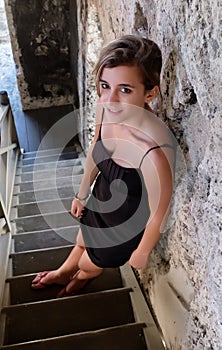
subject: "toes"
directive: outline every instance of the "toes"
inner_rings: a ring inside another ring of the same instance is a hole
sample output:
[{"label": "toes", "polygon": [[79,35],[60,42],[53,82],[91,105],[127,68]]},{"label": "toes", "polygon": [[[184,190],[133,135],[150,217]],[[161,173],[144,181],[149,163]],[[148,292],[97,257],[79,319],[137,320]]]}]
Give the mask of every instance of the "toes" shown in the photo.
[{"label": "toes", "polygon": [[41,280],[43,278],[50,272],[47,271],[42,272],[38,273],[34,279],[32,280],[32,284],[38,284]]},{"label": "toes", "polygon": [[46,285],[44,284],[40,281],[39,282],[31,285],[31,288],[34,289],[41,289],[46,288]]},{"label": "toes", "polygon": [[42,282],[42,279],[48,275],[49,271],[46,271],[38,273],[34,279],[33,280],[31,286],[34,289],[41,289],[45,288],[46,284]]}]

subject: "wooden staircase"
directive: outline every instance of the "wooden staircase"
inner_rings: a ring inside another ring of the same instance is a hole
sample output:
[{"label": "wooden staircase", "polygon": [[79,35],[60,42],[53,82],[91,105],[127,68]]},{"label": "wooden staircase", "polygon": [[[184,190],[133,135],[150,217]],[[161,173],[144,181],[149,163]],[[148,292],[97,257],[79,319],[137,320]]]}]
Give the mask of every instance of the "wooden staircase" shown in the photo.
[{"label": "wooden staircase", "polygon": [[[79,295],[62,298],[56,298],[61,286],[54,285],[42,290],[32,290],[30,286],[36,272],[55,269],[65,260],[72,248],[78,229],[79,222],[69,214],[72,199],[79,186],[83,172],[84,159],[74,152],[72,148],[67,148],[61,153],[61,149],[26,153],[22,155],[18,163],[16,176],[11,214],[11,222],[12,232],[1,236],[1,244],[6,247],[0,259],[0,263],[5,265],[6,274],[0,319],[0,350],[41,350],[45,349],[62,350],[74,349],[89,350],[96,350],[100,349],[109,350],[163,350],[164,346],[158,331],[134,274],[128,264],[118,269],[106,269],[102,275],[88,283]],[[7,247],[11,248],[7,257]]]}]

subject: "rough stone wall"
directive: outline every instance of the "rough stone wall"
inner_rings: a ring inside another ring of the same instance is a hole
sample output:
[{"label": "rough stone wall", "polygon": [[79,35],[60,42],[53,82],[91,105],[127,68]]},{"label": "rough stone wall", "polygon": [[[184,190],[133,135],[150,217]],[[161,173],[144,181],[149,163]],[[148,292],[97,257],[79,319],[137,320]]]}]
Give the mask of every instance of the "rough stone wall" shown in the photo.
[{"label": "rough stone wall", "polygon": [[102,47],[103,41],[97,8],[93,1],[81,0],[77,0],[77,17],[79,38],[78,77],[78,84],[79,102],[80,106],[79,111],[79,138],[84,149],[87,150],[94,135],[95,117],[95,107],[97,95],[95,87],[94,78],[92,73],[95,62]]},{"label": "rough stone wall", "polygon": [[70,61],[70,0],[39,1],[21,0],[5,0],[7,16],[10,33],[14,59],[17,66],[17,78],[22,104],[24,109],[33,109],[73,103],[73,86],[72,71]]},{"label": "rough stone wall", "polygon": [[[173,131],[183,151],[187,168],[187,189],[184,200],[179,203],[176,219],[164,235],[153,252],[147,269],[138,273],[163,334],[164,338],[169,349],[197,350],[222,350],[222,281],[221,196],[220,190],[222,181],[220,167],[222,141],[221,136],[222,127],[221,116],[221,78],[222,74],[221,33],[221,1],[205,0],[174,1],[170,0],[111,0],[113,1],[90,0],[78,2],[79,9],[81,6],[84,21],[78,25],[85,27],[79,34],[84,45],[84,58],[86,73],[81,75],[85,91],[84,102],[93,105],[96,99],[90,74],[91,68],[95,62],[95,53],[101,48],[101,35],[105,43],[123,34],[139,34],[147,36],[157,42],[163,53],[162,93],[163,97],[162,117]],[[87,128],[91,128],[92,120],[90,115]]]}]

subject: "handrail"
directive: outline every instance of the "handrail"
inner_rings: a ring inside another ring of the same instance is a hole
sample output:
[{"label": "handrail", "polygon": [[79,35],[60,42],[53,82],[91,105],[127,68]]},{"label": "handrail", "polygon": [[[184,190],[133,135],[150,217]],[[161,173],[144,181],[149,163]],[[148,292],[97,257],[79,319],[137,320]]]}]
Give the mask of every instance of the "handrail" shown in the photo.
[{"label": "handrail", "polygon": [[10,107],[9,106],[9,105],[6,106],[0,105],[0,123],[2,123],[7,114]]},{"label": "handrail", "polygon": [[16,168],[18,157],[19,152],[18,139],[15,126],[14,119],[10,105],[0,105],[0,234],[2,233],[11,232],[10,217],[11,205],[14,183]]},{"label": "handrail", "polygon": [[8,152],[9,151],[16,148],[17,146],[17,144],[15,143],[11,144],[10,146],[4,147],[0,147],[0,155],[1,155]]}]

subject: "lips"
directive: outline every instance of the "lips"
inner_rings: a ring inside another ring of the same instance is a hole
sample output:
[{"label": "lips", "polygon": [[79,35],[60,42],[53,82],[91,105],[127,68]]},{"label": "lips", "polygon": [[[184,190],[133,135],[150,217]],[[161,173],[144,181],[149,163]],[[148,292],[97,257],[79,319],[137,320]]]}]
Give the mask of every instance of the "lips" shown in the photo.
[{"label": "lips", "polygon": [[112,109],[114,108],[107,107],[107,111],[110,113],[115,114],[119,114],[124,110],[120,109],[122,110],[118,109],[119,110],[115,109]]}]

